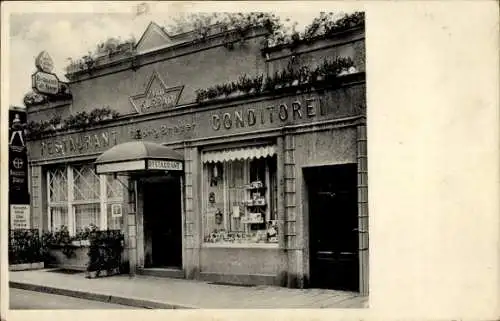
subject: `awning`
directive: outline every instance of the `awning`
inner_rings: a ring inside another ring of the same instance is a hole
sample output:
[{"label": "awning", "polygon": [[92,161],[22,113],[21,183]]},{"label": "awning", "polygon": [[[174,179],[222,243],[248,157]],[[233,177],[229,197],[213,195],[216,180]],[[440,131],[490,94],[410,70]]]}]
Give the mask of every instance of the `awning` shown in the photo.
[{"label": "awning", "polygon": [[252,147],[232,149],[226,149],[218,151],[210,152],[204,152],[202,155],[202,159],[203,163],[224,162],[239,160],[258,158],[263,158],[272,156],[276,154],[276,150],[274,146],[265,146],[261,147]]},{"label": "awning", "polygon": [[97,174],[122,173],[149,171],[183,171],[183,155],[175,151],[160,144],[146,141],[133,141],[114,146],[100,155],[94,163]]}]

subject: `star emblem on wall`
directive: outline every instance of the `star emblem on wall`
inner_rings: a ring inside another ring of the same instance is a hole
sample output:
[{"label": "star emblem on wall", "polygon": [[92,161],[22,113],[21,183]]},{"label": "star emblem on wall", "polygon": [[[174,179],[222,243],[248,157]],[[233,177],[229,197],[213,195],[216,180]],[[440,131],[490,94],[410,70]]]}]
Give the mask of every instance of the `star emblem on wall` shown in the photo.
[{"label": "star emblem on wall", "polygon": [[138,113],[150,113],[169,109],[177,106],[181,94],[184,86],[179,86],[168,88],[162,80],[157,72],[154,71],[143,93],[135,95],[130,97],[130,102]]}]

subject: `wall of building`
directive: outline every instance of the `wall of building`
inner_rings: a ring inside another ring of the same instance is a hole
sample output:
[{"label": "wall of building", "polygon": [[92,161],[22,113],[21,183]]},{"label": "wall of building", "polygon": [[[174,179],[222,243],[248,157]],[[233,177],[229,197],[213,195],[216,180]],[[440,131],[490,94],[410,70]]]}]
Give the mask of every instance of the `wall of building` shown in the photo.
[{"label": "wall of building", "polygon": [[46,105],[34,106],[27,107],[28,121],[36,121],[34,122],[48,121],[57,116],[61,117],[63,119],[68,118],[73,112],[72,107],[70,101],[65,101],[63,102],[58,102],[50,103]]},{"label": "wall of building", "polygon": [[201,249],[200,264],[201,279],[238,283],[277,284],[280,273],[286,269],[286,257],[281,249],[275,248],[258,248],[206,247]]},{"label": "wall of building", "polygon": [[303,169],[307,167],[356,163],[356,141],[357,137],[356,127],[348,127],[297,135],[295,138],[296,150],[295,196],[297,200],[296,207],[296,212],[298,217],[295,229],[298,240],[296,256],[291,260],[296,263],[300,270],[296,271],[299,275],[303,274],[304,281],[306,284],[309,277],[309,244],[310,240],[309,229],[309,212],[307,192],[307,185],[304,180]]},{"label": "wall of building", "polygon": [[277,71],[286,69],[293,56],[295,66],[304,65],[313,68],[324,61],[325,59],[332,60],[336,57],[351,57],[357,70],[363,72],[366,70],[365,65],[365,37],[363,29],[359,29],[346,34],[342,34],[335,38],[319,40],[311,44],[304,44],[299,46],[292,51],[287,49],[271,52],[267,60],[269,74],[272,75]]},{"label": "wall of building", "polygon": [[179,105],[193,103],[196,97],[195,93],[196,89],[204,89],[217,84],[237,80],[239,76],[246,74],[250,76],[264,73],[265,64],[261,55],[259,46],[260,38],[248,39],[243,47],[237,46],[234,50],[230,50],[220,45],[204,50],[171,57],[172,53],[168,51],[155,54],[151,59],[153,63],[148,62],[135,70],[128,69],[98,77],[72,83],[71,88],[74,97],[79,97],[73,101],[73,111],[86,111],[107,106],[123,114],[133,113],[134,109],[129,100],[132,95],[143,94],[153,72],[157,72],[167,88],[179,86],[184,86],[179,102]]}]

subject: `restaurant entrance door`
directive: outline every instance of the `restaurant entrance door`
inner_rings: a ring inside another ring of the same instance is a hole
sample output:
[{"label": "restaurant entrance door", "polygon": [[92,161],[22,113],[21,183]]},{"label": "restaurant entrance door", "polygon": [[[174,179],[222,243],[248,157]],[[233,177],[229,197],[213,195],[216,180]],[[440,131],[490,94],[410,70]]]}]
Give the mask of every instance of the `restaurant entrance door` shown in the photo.
[{"label": "restaurant entrance door", "polygon": [[180,176],[172,176],[164,179],[153,181],[145,181],[144,186],[144,229],[146,244],[146,256],[145,265],[151,267],[182,268],[182,240],[181,185]]}]

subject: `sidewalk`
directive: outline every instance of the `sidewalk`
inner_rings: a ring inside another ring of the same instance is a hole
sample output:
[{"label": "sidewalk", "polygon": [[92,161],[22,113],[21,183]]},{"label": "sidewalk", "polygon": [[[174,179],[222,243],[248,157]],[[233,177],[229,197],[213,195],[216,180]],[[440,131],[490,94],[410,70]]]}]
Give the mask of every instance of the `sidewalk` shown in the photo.
[{"label": "sidewalk", "polygon": [[126,275],[90,279],[86,279],[83,273],[73,274],[66,274],[54,272],[48,272],[52,269],[44,270],[9,272],[10,287],[64,295],[87,299],[146,308],[173,309],[177,308],[232,309],[248,308],[252,309],[265,308],[363,308],[368,306],[368,298],[355,293],[339,291],[316,289],[292,289],[270,286],[245,286],[217,285],[201,281],[143,276],[130,277]]}]

